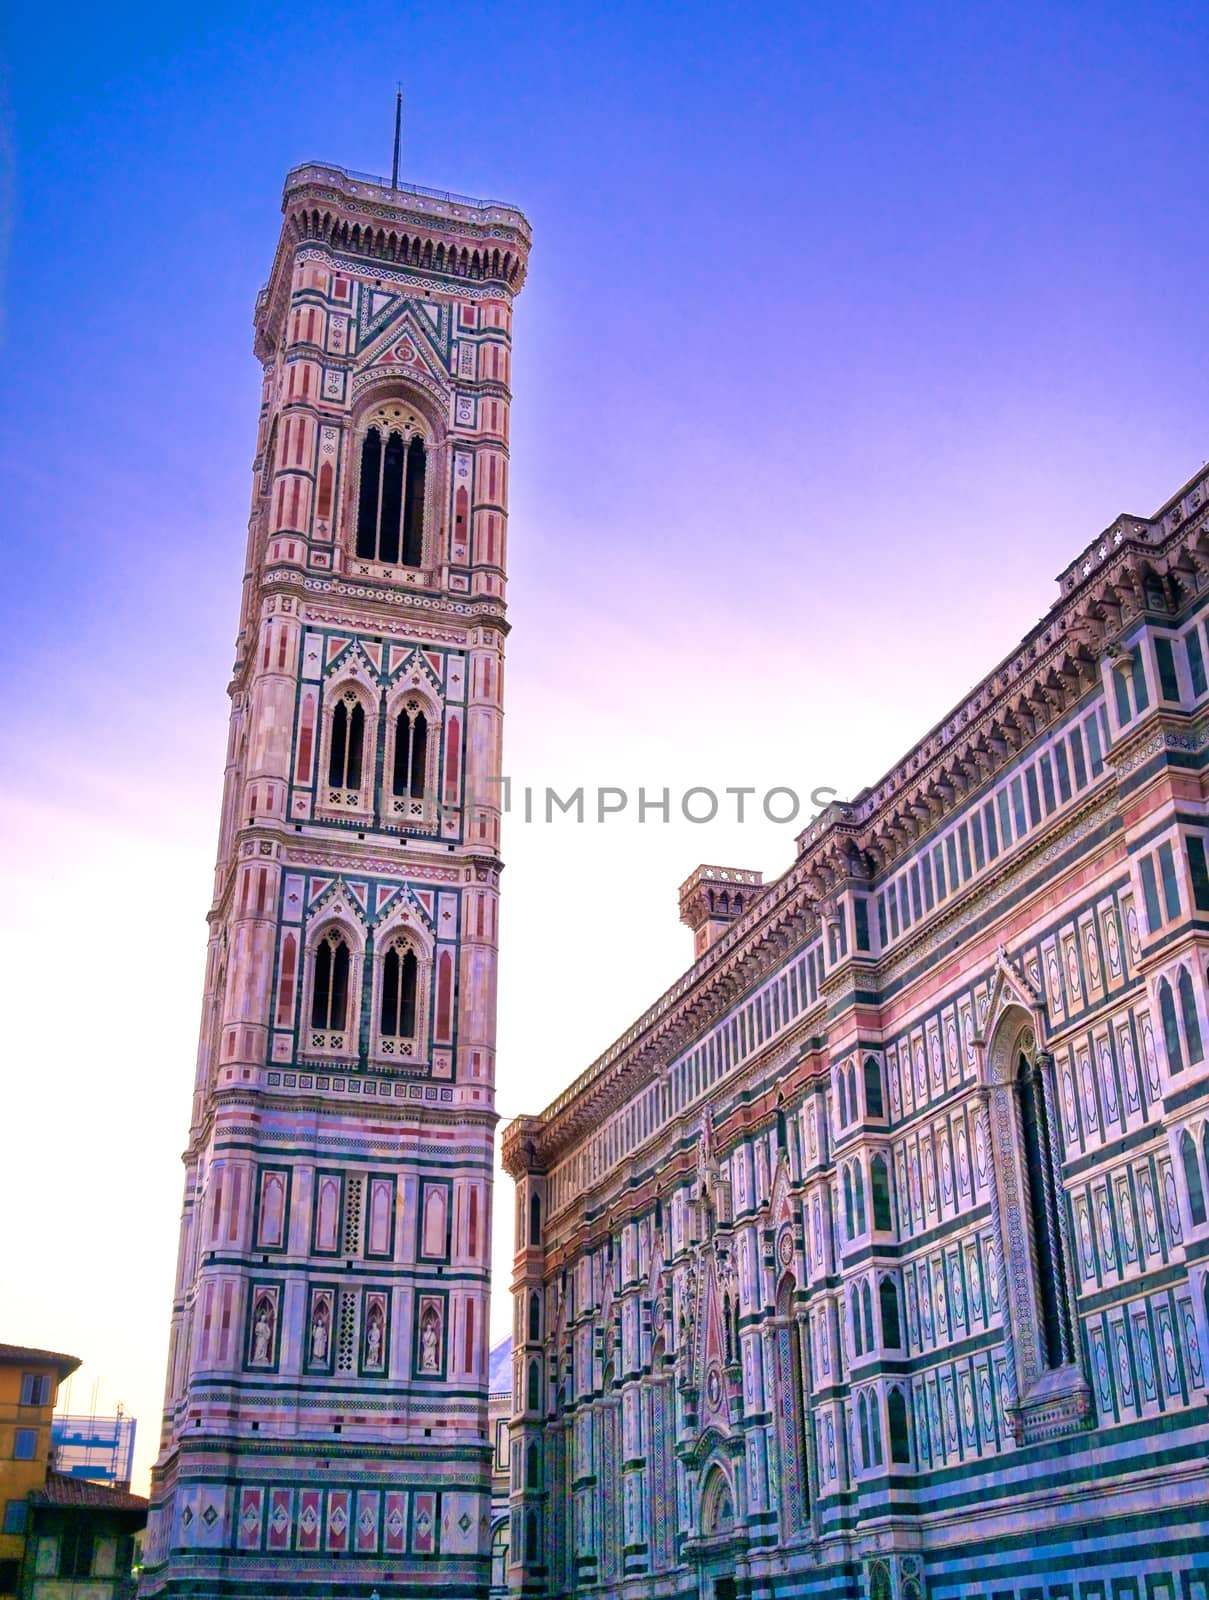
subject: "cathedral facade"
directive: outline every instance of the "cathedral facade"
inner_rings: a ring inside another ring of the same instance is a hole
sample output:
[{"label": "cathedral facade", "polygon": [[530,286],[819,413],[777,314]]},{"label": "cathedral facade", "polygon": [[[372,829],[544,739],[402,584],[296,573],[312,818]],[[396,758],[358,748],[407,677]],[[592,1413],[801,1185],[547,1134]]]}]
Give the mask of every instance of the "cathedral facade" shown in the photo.
[{"label": "cathedral facade", "polygon": [[828,809],[799,836],[794,864],[770,885],[751,872],[702,866],[681,889],[681,915],[695,933],[695,964],[542,1114],[517,1118],[504,1132],[504,1162],[517,1183],[508,1582],[521,1595],[776,1600],[795,1595],[906,1600],[1202,1600],[1209,1592],[1209,1010],[1209,514],[1209,474],[1201,473],[1153,517],[1121,516],[1061,574],[1057,600],[1014,651],[872,788]]},{"label": "cathedral facade", "polygon": [[524,281],[530,229],[516,209],[307,165],[287,177],[279,246],[254,319],[263,383],[195,1089],[190,1124],[161,1449],[154,1473],[142,1594],[191,1597],[415,1594],[436,1580],[460,1599],[488,1594],[492,1447],[487,1424],[488,1284],[493,1160],[499,801],[503,669],[512,305]]}]

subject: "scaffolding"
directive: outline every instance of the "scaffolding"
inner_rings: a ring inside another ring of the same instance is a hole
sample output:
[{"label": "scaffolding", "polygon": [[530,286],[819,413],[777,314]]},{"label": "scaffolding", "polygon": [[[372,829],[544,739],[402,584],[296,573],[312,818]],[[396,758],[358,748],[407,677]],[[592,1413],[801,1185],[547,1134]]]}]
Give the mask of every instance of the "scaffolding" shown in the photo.
[{"label": "scaffolding", "polygon": [[51,1428],[52,1464],[57,1472],[118,1486],[129,1486],[131,1474],[136,1425],[135,1419],[126,1415],[120,1404],[115,1416],[54,1415]]}]

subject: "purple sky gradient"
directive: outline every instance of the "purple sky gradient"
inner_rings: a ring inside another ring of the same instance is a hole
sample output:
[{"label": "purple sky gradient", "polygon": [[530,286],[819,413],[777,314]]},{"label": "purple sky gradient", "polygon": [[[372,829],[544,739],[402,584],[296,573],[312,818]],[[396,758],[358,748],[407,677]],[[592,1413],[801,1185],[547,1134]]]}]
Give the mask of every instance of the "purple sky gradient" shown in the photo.
[{"label": "purple sky gradient", "polygon": [[[1202,4],[1048,6],[403,5],[392,16],[300,3],[289,6],[131,7],[9,11],[6,74],[0,462],[5,488],[7,714],[0,732],[3,868],[0,958],[11,1014],[0,1125],[0,1257],[9,1286],[0,1338],[46,1343],[84,1356],[72,1403],[124,1401],[140,1421],[139,1477],[155,1450],[194,1050],[258,392],[250,313],[273,254],[284,171],[304,158],[387,171],[395,78],[407,91],[404,176],[521,204],[537,238],[516,327],[506,762],[517,786],[827,785],[846,795],[875,779],[1014,643],[1056,595],[1052,576],[1121,509],[1149,513],[1205,460],[1206,13]],[[795,827],[636,823],[508,827],[501,969],[499,1108],[537,1111],[685,967],[692,945],[676,921],[676,886],[701,859],[783,871]],[[506,1327],[510,1194],[499,1189],[495,1328]]]}]

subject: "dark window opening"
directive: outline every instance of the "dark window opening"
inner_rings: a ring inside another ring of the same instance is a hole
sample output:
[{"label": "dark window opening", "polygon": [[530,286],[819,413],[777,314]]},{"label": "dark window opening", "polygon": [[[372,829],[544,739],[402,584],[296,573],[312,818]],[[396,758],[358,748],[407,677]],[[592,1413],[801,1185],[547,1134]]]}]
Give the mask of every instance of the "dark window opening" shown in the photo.
[{"label": "dark window opening", "polygon": [[901,1324],[898,1291],[893,1279],[887,1277],[882,1279],[879,1288],[879,1306],[882,1328],[882,1342],[887,1349],[902,1349]]},{"label": "dark window opening", "polygon": [[383,456],[376,559],[386,564],[397,564],[399,557],[399,546],[403,510],[405,446],[401,435],[392,432],[388,438]]},{"label": "dark window opening", "polygon": [[1135,648],[1131,654],[1130,674],[1137,710],[1139,714],[1148,708],[1149,702],[1149,696],[1144,668],[1139,648]]},{"label": "dark window opening", "polygon": [[333,709],[329,758],[329,783],[332,787],[353,790],[360,789],[365,727],[365,714],[361,705],[350,695],[341,699]]},{"label": "dark window opening", "polygon": [[1067,1357],[1066,1345],[1068,1337],[1062,1302],[1060,1239],[1053,1179],[1052,1149],[1040,1067],[1020,1056],[1017,1093],[1029,1202],[1029,1208],[1039,1300],[1041,1351],[1046,1367],[1058,1367]]},{"label": "dark window opening", "polygon": [[419,436],[413,436],[407,451],[406,474],[406,505],[403,540],[403,565],[420,566],[422,558],[422,535],[426,469],[425,450]]},{"label": "dark window opening", "polygon": [[891,1462],[897,1464],[909,1464],[911,1460],[906,1403],[902,1391],[895,1387],[890,1392],[888,1399],[888,1416]]},{"label": "dark window opening", "polygon": [[42,1374],[26,1373],[22,1375],[20,1405],[46,1406],[50,1404],[51,1384],[50,1377]]},{"label": "dark window opening", "polygon": [[1206,1220],[1206,1206],[1203,1186],[1195,1144],[1190,1135],[1186,1129],[1181,1135],[1180,1148],[1189,1202],[1189,1215],[1193,1226],[1203,1224]]},{"label": "dark window opening", "polygon": [[1189,1064],[1202,1062],[1204,1054],[1198,1015],[1191,977],[1187,967],[1180,967],[1177,983],[1181,1013],[1187,1045]]},{"label": "dark window opening", "polygon": [[1183,1070],[1182,1052],[1173,996],[1168,979],[1162,978],[1159,985],[1159,995],[1160,1009],[1163,1031],[1170,1072],[1174,1074]]},{"label": "dark window opening", "polygon": [[878,1155],[872,1159],[870,1170],[872,1197],[873,1223],[877,1231],[889,1231],[892,1227],[891,1208],[888,1173],[886,1163],[882,1156]]},{"label": "dark window opening", "polygon": [[868,1055],[864,1060],[863,1071],[866,1111],[870,1117],[882,1117],[884,1113],[880,1067],[876,1059]]},{"label": "dark window opening", "polygon": [[1194,697],[1198,698],[1204,694],[1209,686],[1206,676],[1205,663],[1198,631],[1194,628],[1185,636],[1190,678]]},{"label": "dark window opening", "polygon": [[1156,877],[1152,857],[1146,856],[1141,858],[1139,864],[1149,933],[1154,934],[1162,924],[1162,917],[1160,912]]},{"label": "dark window opening", "polygon": [[381,432],[375,427],[368,430],[362,446],[355,554],[360,558],[391,565],[400,564],[415,566],[421,565],[425,479],[425,446],[417,434],[408,443],[400,432],[392,431],[383,447]]},{"label": "dark window opening", "polygon": [[1155,638],[1155,650],[1159,676],[1160,696],[1163,700],[1175,702],[1180,700],[1180,696],[1172,640],[1161,636]]},{"label": "dark window opening", "polygon": [[1177,917],[1182,909],[1172,847],[1170,843],[1166,841],[1159,845],[1158,855],[1166,914],[1168,918]]},{"label": "dark window opening", "polygon": [[73,1521],[67,1521],[63,1526],[60,1538],[58,1576],[67,1580],[91,1577],[93,1557],[94,1533],[91,1528],[81,1526]]},{"label": "dark window opening", "polygon": [[323,1031],[342,1031],[345,1026],[349,970],[349,952],[346,943],[337,932],[323,938],[316,950],[312,1002],[312,1026]]},{"label": "dark window opening", "polygon": [[414,951],[407,947],[401,952],[393,947],[388,950],[384,959],[380,1016],[381,1032],[384,1037],[412,1038],[415,1034],[418,963]]},{"label": "dark window opening", "polygon": [[1207,864],[1204,838],[1191,834],[1186,841],[1187,852],[1195,906],[1198,910],[1209,911],[1209,864]]},{"label": "dark window opening", "polygon": [[362,448],[356,543],[356,553],[359,558],[375,559],[377,548],[378,504],[381,473],[381,439],[377,429],[372,427],[367,434]]}]

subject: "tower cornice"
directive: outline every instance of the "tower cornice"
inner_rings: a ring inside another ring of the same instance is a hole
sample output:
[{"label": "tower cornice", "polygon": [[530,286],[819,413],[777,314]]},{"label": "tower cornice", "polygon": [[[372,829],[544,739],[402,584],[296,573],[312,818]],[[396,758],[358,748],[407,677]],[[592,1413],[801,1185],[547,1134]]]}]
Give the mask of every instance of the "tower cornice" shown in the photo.
[{"label": "tower cornice", "polygon": [[255,313],[255,352],[263,362],[273,358],[289,293],[292,260],[300,247],[317,246],[348,257],[350,270],[364,271],[368,262],[379,265],[384,275],[395,276],[402,267],[414,283],[427,285],[434,292],[458,296],[471,293],[509,299],[522,288],[532,236],[529,221],[519,209],[509,204],[406,184],[391,185],[386,179],[320,163],[307,163],[294,168],[286,177],[282,200],[283,224],[269,279],[257,298]]}]

